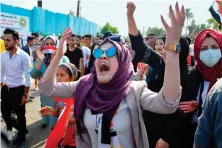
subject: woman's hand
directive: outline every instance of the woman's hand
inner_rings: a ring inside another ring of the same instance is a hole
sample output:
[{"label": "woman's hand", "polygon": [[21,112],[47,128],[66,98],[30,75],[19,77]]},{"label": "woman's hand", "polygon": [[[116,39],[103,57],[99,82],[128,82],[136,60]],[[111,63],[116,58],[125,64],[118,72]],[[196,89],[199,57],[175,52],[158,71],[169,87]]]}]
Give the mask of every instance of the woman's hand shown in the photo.
[{"label": "woman's hand", "polygon": [[156,146],[155,148],[169,148],[169,144],[166,142],[161,138],[157,141]]},{"label": "woman's hand", "polygon": [[41,46],[38,46],[36,49],[36,54],[38,58],[41,62],[44,60],[44,54],[41,50]]},{"label": "woman's hand", "polygon": [[137,74],[139,77],[143,77],[144,74],[148,67],[148,64],[142,63],[141,67],[137,73]]},{"label": "woman's hand", "polygon": [[161,20],[164,27],[166,31],[166,44],[165,48],[166,52],[165,67],[164,81],[163,88],[163,95],[166,100],[171,102],[177,100],[181,93],[180,84],[180,77],[179,58],[179,54],[173,51],[167,49],[167,46],[170,45],[174,45],[178,44],[181,36],[183,25],[184,25],[185,15],[184,7],[182,6],[181,11],[179,8],[178,3],[176,3],[175,8],[176,9],[175,14],[172,8],[172,6],[169,7],[169,11],[171,23],[169,26],[161,15]]},{"label": "woman's hand", "polygon": [[42,116],[47,116],[48,115],[52,116],[56,113],[55,112],[52,107],[46,106],[42,108],[41,108],[39,112]]},{"label": "woman's hand", "polygon": [[169,11],[171,23],[170,27],[166,22],[162,15],[161,16],[161,20],[164,27],[166,31],[166,45],[172,44],[176,44],[179,43],[180,37],[181,37],[182,29],[184,25],[185,17],[185,12],[184,7],[183,5],[180,11],[179,7],[177,2],[175,6],[176,13],[175,14],[172,8],[172,6],[169,7]]},{"label": "woman's hand", "polygon": [[59,46],[56,52],[56,55],[63,56],[66,52],[67,51],[66,44],[66,40],[69,39],[72,34],[72,30],[69,28],[65,29],[65,30],[62,37],[61,37],[59,42]]},{"label": "woman's hand", "polygon": [[198,106],[198,102],[196,101],[184,101],[186,102],[181,102],[179,106],[179,108],[183,111],[185,112],[183,113],[188,113],[192,112],[196,110]]}]

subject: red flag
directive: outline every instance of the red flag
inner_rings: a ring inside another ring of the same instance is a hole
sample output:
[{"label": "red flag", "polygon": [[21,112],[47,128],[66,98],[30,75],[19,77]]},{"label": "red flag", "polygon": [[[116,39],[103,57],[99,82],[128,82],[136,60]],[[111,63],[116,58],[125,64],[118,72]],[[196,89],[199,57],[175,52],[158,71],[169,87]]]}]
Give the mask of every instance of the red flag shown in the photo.
[{"label": "red flag", "polygon": [[56,125],[53,130],[48,137],[48,139],[47,139],[45,148],[57,148],[60,141],[63,137],[65,133],[66,128],[68,123],[69,115],[70,115],[71,105],[72,105],[74,100],[73,98],[71,99],[56,99],[58,98],[54,99],[54,100],[58,101],[60,100],[67,104],[66,105],[63,110],[59,117],[58,121],[57,121]]}]

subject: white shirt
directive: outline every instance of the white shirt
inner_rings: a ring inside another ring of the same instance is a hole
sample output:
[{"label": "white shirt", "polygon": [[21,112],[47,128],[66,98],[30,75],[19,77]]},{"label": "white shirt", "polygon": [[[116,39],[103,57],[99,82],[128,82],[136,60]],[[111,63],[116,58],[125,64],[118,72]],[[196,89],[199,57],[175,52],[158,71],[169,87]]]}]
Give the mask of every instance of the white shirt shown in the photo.
[{"label": "white shirt", "polygon": [[85,67],[89,66],[88,65],[89,59],[89,55],[90,57],[91,52],[89,48],[85,46],[83,46],[81,47],[83,54]]},{"label": "white shirt", "polygon": [[[132,116],[131,118],[129,107],[125,99],[123,99],[117,111],[117,113],[114,117],[113,120],[114,128],[117,133],[117,134],[119,141],[123,148],[136,148],[136,143],[135,145],[134,139],[132,125]],[[86,109],[84,117],[84,123],[88,131],[91,141],[92,148],[98,148],[98,142],[99,138],[98,135],[95,130],[96,130],[96,118],[98,121],[99,119],[97,114],[97,119],[95,114],[93,116],[90,109]]]},{"label": "white shirt", "polygon": [[4,83],[10,87],[15,87],[19,86],[24,85],[29,88],[31,84],[30,73],[29,74],[30,68],[31,60],[29,55],[24,51],[18,47],[18,48],[15,54],[10,58],[9,52],[7,51],[4,52],[0,55],[1,59],[1,83]]}]

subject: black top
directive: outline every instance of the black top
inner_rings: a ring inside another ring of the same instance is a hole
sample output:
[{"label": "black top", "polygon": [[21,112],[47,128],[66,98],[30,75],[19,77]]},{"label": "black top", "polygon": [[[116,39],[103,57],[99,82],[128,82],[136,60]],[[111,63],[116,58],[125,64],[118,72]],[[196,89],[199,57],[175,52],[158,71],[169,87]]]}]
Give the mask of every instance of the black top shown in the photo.
[{"label": "black top", "polygon": [[[178,147],[178,146],[182,148],[182,144],[186,143],[187,131],[192,130],[188,127],[193,113],[186,114],[178,109],[174,114],[166,115],[153,113],[148,111],[143,110],[143,117],[146,128],[150,146],[152,148],[156,147],[156,142],[161,138],[172,146],[169,147]],[[151,48],[144,43],[143,38],[140,34],[136,36],[129,35],[131,42],[133,51],[135,49],[135,56],[133,62],[135,66],[138,62],[142,62],[150,65],[153,69],[152,76],[148,88],[155,92],[159,92],[163,85],[164,78],[165,64],[162,57],[158,54]],[[196,100],[199,88],[202,81],[202,77],[195,67],[189,67],[187,63],[187,57],[189,53],[189,46],[185,39],[186,38],[181,37],[180,42],[182,49],[180,53],[180,68],[181,80],[182,92],[181,101],[187,101]]]},{"label": "black top", "polygon": [[152,76],[148,87],[149,89],[155,92],[159,92],[163,85],[164,76],[165,64],[162,57],[154,51],[151,47],[146,45],[143,40],[143,38],[140,33],[138,36],[135,36],[129,35],[131,41],[132,49],[135,50],[135,55],[133,61],[134,68],[136,68],[136,66],[138,62],[142,62],[147,64],[151,67],[153,68]]},{"label": "black top", "polygon": [[65,56],[67,56],[69,58],[70,62],[71,63],[75,65],[79,70],[80,68],[80,59],[83,58],[83,53],[81,49],[77,47],[72,51],[69,50],[69,47],[67,47],[67,53],[66,51]]}]

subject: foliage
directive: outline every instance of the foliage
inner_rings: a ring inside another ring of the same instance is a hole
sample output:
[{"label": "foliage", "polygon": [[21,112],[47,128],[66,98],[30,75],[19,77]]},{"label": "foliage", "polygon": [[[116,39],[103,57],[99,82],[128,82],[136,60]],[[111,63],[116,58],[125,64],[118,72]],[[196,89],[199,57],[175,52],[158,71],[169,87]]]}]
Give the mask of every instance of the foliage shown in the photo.
[{"label": "foliage", "polygon": [[194,17],[193,13],[192,13],[190,8],[189,8],[185,9],[186,25],[186,36],[188,33],[188,28],[189,20],[194,18]]},{"label": "foliage", "polygon": [[188,36],[192,38],[196,36],[199,32],[205,29],[209,28],[209,26],[203,23],[199,25],[196,24],[194,20],[193,19],[191,23],[188,27],[187,25],[187,29],[189,32]]},{"label": "foliage", "polygon": [[75,16],[75,12],[71,10],[70,11],[68,15]]},{"label": "foliage", "polygon": [[207,21],[209,27],[215,30],[220,30],[219,26],[220,26],[214,18],[209,18]]},{"label": "foliage", "polygon": [[151,27],[150,26],[146,32],[146,36],[147,35],[151,33],[153,33],[157,36],[164,36],[165,34],[165,30],[163,28],[153,27],[154,28]]},{"label": "foliage", "polygon": [[111,26],[108,22],[102,27],[101,32],[101,34],[105,34],[105,32],[110,31],[115,34],[118,34],[119,32],[117,27]]}]

